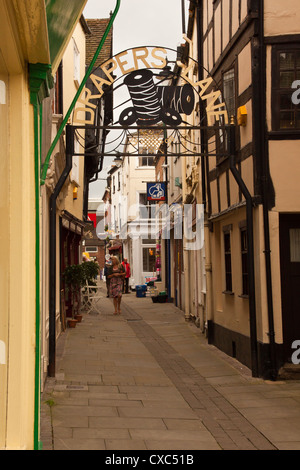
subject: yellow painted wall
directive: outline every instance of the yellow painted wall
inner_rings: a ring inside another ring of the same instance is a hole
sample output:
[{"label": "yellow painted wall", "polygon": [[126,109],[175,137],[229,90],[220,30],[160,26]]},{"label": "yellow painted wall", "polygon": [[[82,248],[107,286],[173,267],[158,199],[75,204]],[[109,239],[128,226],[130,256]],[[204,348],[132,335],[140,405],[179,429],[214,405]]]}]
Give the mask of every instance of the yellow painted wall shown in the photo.
[{"label": "yellow painted wall", "polygon": [[0,449],[33,449],[35,354],[35,213],[34,190],[34,147],[33,111],[29,98],[27,67],[16,39],[18,29],[10,10],[11,5],[2,0],[0,4],[0,13],[3,23],[0,39],[0,78],[6,86],[6,94],[1,88],[1,99],[6,102],[0,105],[1,160],[0,181],[1,195],[0,212],[3,222],[0,227],[1,268],[0,273],[0,340],[5,341],[6,351],[5,364],[0,364]]},{"label": "yellow painted wall", "polygon": [[[9,310],[9,271],[10,255],[8,250],[10,234],[9,229],[3,222],[0,226],[0,255],[1,259],[0,270],[0,361],[0,449],[5,447],[6,425],[6,408],[7,386],[7,361]],[[7,176],[9,173],[9,159],[5,158],[8,153],[8,129],[9,129],[7,117],[8,109],[8,97],[9,91],[8,72],[1,51],[0,52],[0,134],[2,162],[0,168],[0,216],[2,221],[7,220],[7,215],[9,212],[9,182]]]},{"label": "yellow painted wall", "polygon": [[[63,59],[63,68],[64,72],[63,79],[64,107],[64,113],[66,114],[73,99],[77,91],[79,85],[85,74],[85,34],[80,24],[78,24],[74,31],[73,36],[65,52]],[[84,165],[84,157],[73,157],[73,166],[77,162],[79,167],[78,176],[78,182],[72,182],[72,171],[70,175],[70,183],[67,196],[65,200],[65,209],[79,219],[82,219],[83,203],[83,187]],[[79,84],[76,84],[74,77],[74,40],[80,53],[80,80]],[[77,199],[73,200],[73,190],[78,184]],[[77,144],[79,152],[83,154],[83,147]],[[81,130],[80,134],[84,135]],[[82,139],[80,144],[83,144]]]},{"label": "yellow painted wall", "polygon": [[10,278],[10,289],[9,294],[10,312],[8,364],[8,398],[7,415],[8,419],[6,447],[11,449],[22,448],[26,449],[31,447],[33,442],[33,419],[34,415],[35,365],[35,212],[34,189],[34,149],[33,112],[29,99],[27,76],[23,75],[10,77],[11,94],[10,99],[11,112],[10,117],[10,132],[14,137],[10,142],[10,215],[10,238],[9,251],[11,255],[9,272]]}]

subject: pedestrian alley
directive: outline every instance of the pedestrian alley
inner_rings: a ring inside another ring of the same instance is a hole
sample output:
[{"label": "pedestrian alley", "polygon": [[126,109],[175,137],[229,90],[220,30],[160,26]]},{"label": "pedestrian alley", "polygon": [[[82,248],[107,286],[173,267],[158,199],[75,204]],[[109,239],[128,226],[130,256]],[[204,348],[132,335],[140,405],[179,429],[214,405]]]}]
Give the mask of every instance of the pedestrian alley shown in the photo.
[{"label": "pedestrian alley", "polygon": [[41,405],[41,439],[44,450],[128,450],[271,450],[300,449],[300,381],[286,381],[270,382],[252,377],[248,369],[207,343],[200,330],[192,323],[187,323],[182,312],[172,304],[153,304],[150,298],[137,298],[134,293],[123,295],[121,315],[113,315],[112,301],[106,298],[103,288],[103,300],[101,304],[101,313],[91,312],[73,329],[69,328],[58,338],[56,377],[47,379]]}]

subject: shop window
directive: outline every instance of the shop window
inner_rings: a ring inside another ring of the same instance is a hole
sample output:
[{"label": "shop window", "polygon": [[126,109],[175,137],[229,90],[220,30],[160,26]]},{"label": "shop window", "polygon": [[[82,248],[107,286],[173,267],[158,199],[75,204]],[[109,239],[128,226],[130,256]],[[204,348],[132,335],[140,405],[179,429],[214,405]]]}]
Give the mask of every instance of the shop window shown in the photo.
[{"label": "shop window", "polygon": [[156,251],[155,247],[143,247],[143,271],[146,272],[151,272],[155,273],[156,271]]},{"label": "shop window", "polygon": [[300,79],[300,49],[299,45],[285,46],[273,46],[272,63],[272,82],[273,86],[272,93],[272,127],[274,131],[287,130],[293,130],[300,129],[300,106],[292,100],[295,90],[292,85]]}]

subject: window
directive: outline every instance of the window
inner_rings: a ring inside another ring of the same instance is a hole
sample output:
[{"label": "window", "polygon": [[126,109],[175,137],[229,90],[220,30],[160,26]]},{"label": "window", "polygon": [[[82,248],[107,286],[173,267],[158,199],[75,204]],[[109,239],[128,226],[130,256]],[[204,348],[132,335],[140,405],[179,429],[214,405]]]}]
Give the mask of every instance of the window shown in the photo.
[{"label": "window", "polygon": [[[79,185],[79,166],[80,164],[79,155],[74,155],[72,161],[71,181],[75,183],[77,185]],[[75,152],[73,153],[78,154],[80,151],[80,145],[77,139],[75,139],[74,144],[74,148]]]},{"label": "window", "polygon": [[78,87],[80,84],[80,53],[75,40],[73,37],[73,41],[74,59],[74,67],[73,72],[74,80]]},{"label": "window", "polygon": [[53,114],[63,114],[62,90],[62,62],[61,62],[57,71],[54,77],[54,94],[53,98],[52,107]]},{"label": "window", "polygon": [[143,155],[138,157],[139,158],[138,165],[139,167],[146,166],[155,166],[155,156],[150,156],[148,155],[148,151],[147,149],[143,149],[142,152]]},{"label": "window", "polygon": [[224,244],[225,266],[225,292],[228,293],[232,293],[232,273],[231,252],[231,233],[230,228],[224,227],[223,231],[224,233]]},{"label": "window", "polygon": [[300,261],[300,229],[291,229],[289,230],[290,238],[290,262],[295,262],[299,263]]},{"label": "window", "polygon": [[[156,205],[156,202],[154,201],[148,201],[147,198],[147,194],[145,193],[140,193],[139,196],[139,206],[140,204],[139,213],[139,217],[142,219],[146,219],[151,218],[152,214],[151,209],[151,205]],[[154,209],[153,211],[153,217],[154,215]]]},{"label": "window", "polygon": [[86,252],[91,253],[97,253],[98,251],[98,247],[96,246],[86,246],[85,249]]},{"label": "window", "polygon": [[156,244],[156,240],[154,239],[149,238],[145,238],[143,239],[142,240],[142,244],[149,244],[153,245]]},{"label": "window", "polygon": [[293,103],[292,96],[295,90],[291,87],[295,80],[296,81],[300,79],[300,48],[296,46],[274,46],[273,50],[272,65],[273,84],[272,101],[272,126],[273,130],[291,130],[300,129],[300,109],[299,105]]},{"label": "window", "polygon": [[241,243],[241,249],[242,271],[242,295],[244,296],[248,296],[249,294],[249,285],[248,264],[248,244],[247,233],[247,229],[248,228],[244,227],[240,229]]},{"label": "window", "polygon": [[[236,87],[235,72],[234,68],[230,69],[230,70],[223,74],[223,96],[219,98],[219,103],[225,102],[229,123],[232,116],[236,117],[236,104],[237,100],[236,95]],[[216,150],[219,155],[216,157],[217,164],[222,162],[226,157],[228,150],[228,135],[223,129],[219,129],[221,130],[216,131]],[[225,125],[224,117],[221,117],[219,122],[221,126]]]},{"label": "window", "polygon": [[236,115],[236,105],[235,80],[235,76],[234,69],[231,69],[231,70],[223,74],[223,98],[227,108],[229,121],[230,121],[231,117]]},{"label": "window", "polygon": [[143,247],[143,271],[146,272],[155,272],[156,270],[156,251],[155,247]]}]

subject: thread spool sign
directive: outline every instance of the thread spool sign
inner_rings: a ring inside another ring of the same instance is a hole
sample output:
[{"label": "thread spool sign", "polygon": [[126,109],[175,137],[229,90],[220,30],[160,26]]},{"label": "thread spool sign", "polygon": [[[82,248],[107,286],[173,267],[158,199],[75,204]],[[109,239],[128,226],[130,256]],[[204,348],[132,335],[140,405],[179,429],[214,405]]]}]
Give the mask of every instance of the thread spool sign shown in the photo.
[{"label": "thread spool sign", "polygon": [[163,69],[167,64],[167,48],[151,46],[153,47],[139,47],[127,50],[118,54],[107,61],[99,67],[100,73],[93,72],[89,77],[97,91],[93,94],[86,85],[83,90],[73,114],[73,125],[93,125],[95,121],[97,102],[103,95],[105,91],[104,87],[111,86],[116,80],[125,75],[124,83],[128,89],[133,106],[126,109],[120,114],[119,121],[121,126],[126,127],[136,123],[141,126],[151,126],[161,121],[170,126],[175,127],[181,124],[182,120],[180,114],[191,115],[195,105],[195,90],[201,90],[198,94],[200,99],[206,103],[206,109],[208,125],[212,125],[223,116],[225,124],[228,124],[228,116],[225,103],[220,99],[221,91],[211,91],[213,81],[211,77],[198,81],[193,81],[189,73],[195,65],[193,64],[186,66],[177,60],[177,64],[181,69],[181,79],[186,82],[184,86],[179,87],[158,86],[154,83],[152,70]]}]

